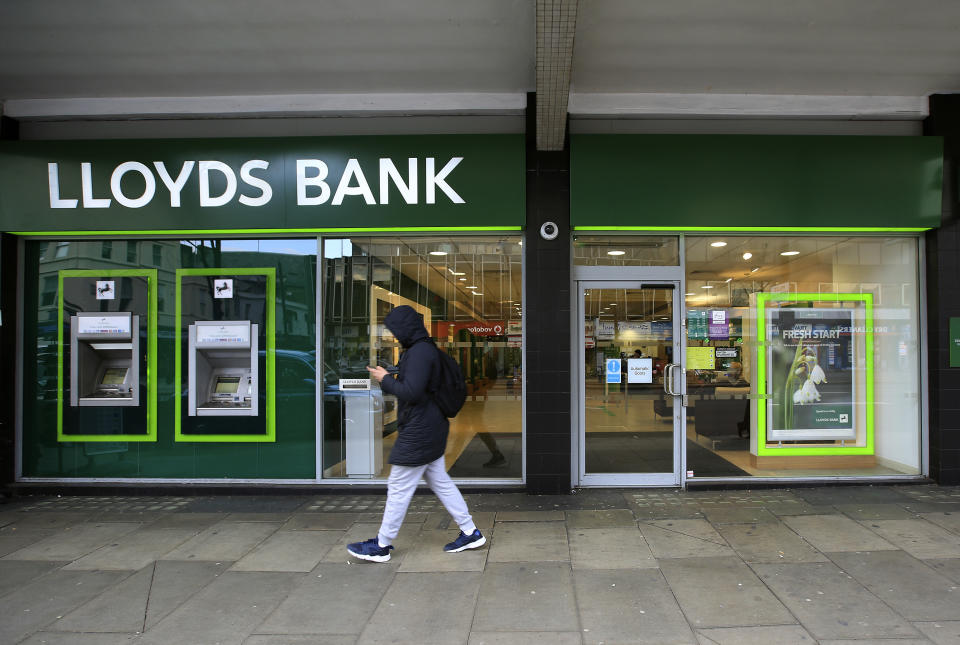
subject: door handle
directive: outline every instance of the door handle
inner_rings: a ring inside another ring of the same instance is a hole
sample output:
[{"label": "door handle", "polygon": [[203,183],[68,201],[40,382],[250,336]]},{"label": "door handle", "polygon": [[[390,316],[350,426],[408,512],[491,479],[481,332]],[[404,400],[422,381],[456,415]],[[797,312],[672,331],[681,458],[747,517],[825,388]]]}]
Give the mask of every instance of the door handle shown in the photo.
[{"label": "door handle", "polygon": [[675,373],[677,368],[680,368],[680,365],[675,363],[670,363],[666,365],[664,375],[664,390],[668,395],[677,396],[681,395],[682,393],[675,390],[674,385]]}]

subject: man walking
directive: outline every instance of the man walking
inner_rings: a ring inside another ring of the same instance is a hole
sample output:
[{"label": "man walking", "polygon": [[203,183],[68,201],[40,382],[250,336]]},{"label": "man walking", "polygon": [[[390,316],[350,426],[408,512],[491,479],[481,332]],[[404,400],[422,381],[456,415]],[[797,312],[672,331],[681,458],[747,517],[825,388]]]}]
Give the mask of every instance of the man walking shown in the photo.
[{"label": "man walking", "polygon": [[411,306],[401,305],[392,310],[383,322],[404,348],[399,364],[399,373],[395,379],[383,367],[367,368],[385,393],[394,395],[398,401],[398,437],[389,456],[391,470],[388,481],[388,494],[382,522],[377,537],[348,545],[347,550],[353,557],[378,562],[387,562],[414,491],[422,477],[462,530],[457,538],[443,548],[450,553],[481,547],[487,540],[476,527],[461,494],[445,470],[444,455],[450,424],[431,394],[431,385],[439,381],[439,350],[431,341],[421,316]]}]

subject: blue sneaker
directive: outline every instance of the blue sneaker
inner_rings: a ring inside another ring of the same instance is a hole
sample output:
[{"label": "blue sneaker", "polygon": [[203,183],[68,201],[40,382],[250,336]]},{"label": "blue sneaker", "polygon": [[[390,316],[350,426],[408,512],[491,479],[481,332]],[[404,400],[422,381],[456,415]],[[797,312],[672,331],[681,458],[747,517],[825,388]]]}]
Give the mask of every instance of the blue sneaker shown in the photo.
[{"label": "blue sneaker", "polygon": [[477,528],[473,533],[467,536],[462,530],[455,540],[444,547],[444,551],[450,553],[454,553],[483,546],[486,542],[485,538]]},{"label": "blue sneaker", "polygon": [[347,545],[347,551],[353,556],[360,559],[377,562],[387,562],[391,559],[390,551],[395,548],[391,545],[384,547],[380,547],[376,537],[362,542],[351,543]]}]

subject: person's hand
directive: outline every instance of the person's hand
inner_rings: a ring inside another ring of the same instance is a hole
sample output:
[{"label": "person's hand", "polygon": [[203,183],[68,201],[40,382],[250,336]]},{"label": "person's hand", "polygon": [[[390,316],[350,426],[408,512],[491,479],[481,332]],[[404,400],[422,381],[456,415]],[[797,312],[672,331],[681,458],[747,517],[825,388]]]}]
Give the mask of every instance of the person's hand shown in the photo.
[{"label": "person's hand", "polygon": [[373,368],[367,366],[366,368],[370,374],[372,378],[376,379],[377,383],[381,383],[383,379],[388,373],[386,369],[380,366]]}]

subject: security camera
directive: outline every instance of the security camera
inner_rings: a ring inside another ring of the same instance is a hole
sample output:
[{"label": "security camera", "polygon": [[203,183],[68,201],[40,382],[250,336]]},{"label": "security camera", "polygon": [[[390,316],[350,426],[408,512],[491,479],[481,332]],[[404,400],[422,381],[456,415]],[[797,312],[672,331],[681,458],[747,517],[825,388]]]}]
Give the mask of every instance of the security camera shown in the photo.
[{"label": "security camera", "polygon": [[543,224],[540,229],[540,236],[545,240],[553,240],[557,238],[559,233],[559,228],[557,224],[551,221],[548,221]]}]

